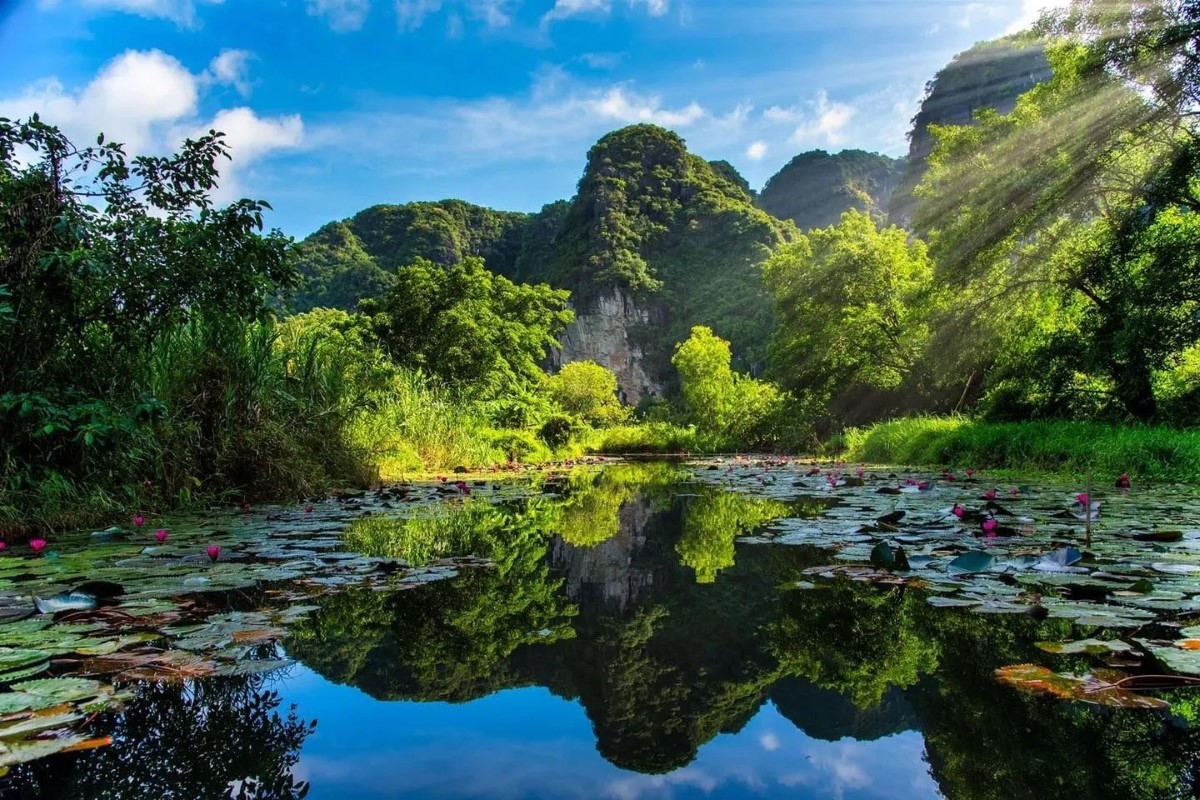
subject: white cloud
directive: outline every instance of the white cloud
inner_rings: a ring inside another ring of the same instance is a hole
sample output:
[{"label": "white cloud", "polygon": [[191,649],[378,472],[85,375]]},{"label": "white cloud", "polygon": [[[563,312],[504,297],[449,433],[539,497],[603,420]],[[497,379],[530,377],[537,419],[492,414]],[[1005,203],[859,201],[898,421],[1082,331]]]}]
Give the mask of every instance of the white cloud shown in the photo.
[{"label": "white cloud", "polygon": [[307,7],[309,15],[326,17],[332,30],[339,32],[346,32],[361,29],[370,11],[371,5],[370,0],[308,0]]},{"label": "white cloud", "polygon": [[[86,7],[102,10],[110,10],[130,13],[149,18],[160,18],[172,21],[181,27],[194,27],[198,24],[196,14],[196,0],[82,0],[82,4]],[[60,0],[39,0],[39,7],[44,8],[53,8],[59,5]],[[213,5],[220,4],[224,0],[198,0],[202,3]]]},{"label": "white cloud", "polygon": [[793,143],[799,145],[825,144],[831,146],[838,146],[845,142],[845,130],[858,113],[858,109],[854,106],[841,102],[830,102],[827,92],[821,89],[807,111],[801,111],[797,109],[769,109],[776,121],[786,119],[800,122],[790,138]]},{"label": "white cloud", "polygon": [[1063,8],[1069,5],[1070,0],[1022,0],[1019,17],[1010,24],[1005,33],[1014,33],[1028,28],[1037,22],[1043,12],[1047,10],[1054,10]]},{"label": "white cloud", "polygon": [[695,101],[682,108],[676,109],[663,108],[659,97],[640,97],[630,93],[621,87],[614,87],[585,103],[586,107],[601,117],[624,124],[643,123],[651,123],[671,127],[685,127],[705,116],[707,112]]},{"label": "white cloud", "polygon": [[247,74],[248,61],[254,56],[251,52],[245,50],[225,49],[211,61],[208,70],[204,77],[214,83],[233,86],[243,97],[249,96],[251,88]]},{"label": "white cloud", "polygon": [[780,738],[775,734],[769,732],[762,734],[759,738],[760,745],[766,752],[773,752],[779,750],[781,746]]},{"label": "white cloud", "polygon": [[[607,16],[612,10],[611,0],[556,0],[554,7],[542,17],[542,21],[545,25],[557,20],[562,20],[580,16]],[[670,9],[670,0],[628,0],[628,5],[632,10],[643,6],[651,16],[658,17],[664,16]]]},{"label": "white cloud", "polygon": [[398,29],[402,32],[414,31],[420,28],[429,17],[439,11],[442,5],[441,0],[395,0],[395,10]]},{"label": "white cloud", "polygon": [[770,148],[764,140],[759,140],[752,143],[746,150],[745,156],[754,162],[761,161],[765,156]]},{"label": "white cloud", "polygon": [[241,71],[233,68],[239,59],[218,55],[206,73],[192,74],[177,59],[158,50],[125,52],[107,63],[84,87],[71,91],[55,78],[49,78],[27,87],[14,97],[0,97],[0,117],[23,118],[38,112],[46,122],[58,126],[76,142],[89,143],[102,131],[108,140],[123,142],[129,155],[166,153],[176,149],[184,137],[200,135],[210,129],[224,130],[233,161],[222,166],[222,189],[217,199],[232,199],[238,187],[237,176],[269,152],[300,146],[304,137],[303,123],[298,115],[269,118],[259,117],[246,106],[219,111],[207,123],[198,115],[201,90],[223,72],[229,80],[241,80]]}]

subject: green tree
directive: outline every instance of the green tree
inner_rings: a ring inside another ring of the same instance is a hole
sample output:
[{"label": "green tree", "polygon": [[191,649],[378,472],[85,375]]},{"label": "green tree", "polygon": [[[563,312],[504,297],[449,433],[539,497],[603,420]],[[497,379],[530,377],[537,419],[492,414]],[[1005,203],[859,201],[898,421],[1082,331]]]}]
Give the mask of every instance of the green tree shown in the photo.
[{"label": "green tree", "polygon": [[557,374],[547,379],[546,388],[551,397],[563,410],[587,422],[598,425],[610,425],[628,420],[629,412],[618,399],[618,384],[615,373],[593,361],[567,363]]},{"label": "green tree", "polygon": [[881,229],[867,214],[850,209],[836,226],[809,232],[794,243],[780,248],[765,265],[766,277],[775,297],[778,326],[771,344],[771,370],[785,388],[802,395],[811,395],[841,412],[851,391],[863,389],[894,391],[911,378],[928,336],[926,317],[933,271],[925,246],[895,226]]},{"label": "green tree", "polygon": [[544,376],[540,364],[574,314],[566,307],[568,292],[543,285],[534,286],[518,284],[488,271],[480,258],[468,258],[445,269],[423,258],[397,272],[395,285],[382,300],[364,300],[359,307],[371,318],[374,330],[391,357],[400,365],[423,370],[458,393],[491,399],[516,387],[536,385]]},{"label": "green tree", "polygon": [[[1023,360],[1051,386],[1048,405],[1060,408],[1069,403],[1061,394],[1081,385],[1110,395],[1126,414],[1144,420],[1158,416],[1152,378],[1200,337],[1197,229],[1191,218],[1200,208],[1200,186],[1195,181],[1200,147],[1188,100],[1196,96],[1195,55],[1183,30],[1195,30],[1194,4],[1166,2],[1107,3],[1077,2],[1065,14],[1047,21],[1043,28],[1058,37],[1046,50],[1054,78],[1021,96],[1011,114],[983,113],[976,126],[933,128],[936,144],[929,173],[918,190],[917,228],[928,232],[939,275],[957,296],[933,349],[945,356],[959,355],[965,329],[982,330],[983,355],[961,359],[985,368],[1013,330],[1037,330],[1029,312],[1056,320],[1024,348]],[[1100,383],[1069,379],[1080,374],[1100,378]]]},{"label": "green tree", "polygon": [[695,326],[688,340],[677,345],[672,362],[679,374],[684,405],[689,418],[701,431],[729,437],[739,444],[752,445],[761,439],[772,418],[783,406],[786,398],[775,386],[735,372],[731,366],[732,354],[729,342],[716,336],[709,327]]},{"label": "green tree", "polygon": [[265,203],[241,199],[223,208],[214,208],[210,192],[217,187],[219,162],[229,154],[218,131],[185,142],[177,155],[128,157],[123,146],[99,137],[95,146],[77,147],[58,130],[34,117],[22,122],[0,119],[0,284],[5,291],[0,317],[6,329],[0,340],[0,473],[8,490],[27,493],[48,477],[133,482],[141,454],[135,437],[165,411],[138,379],[164,342],[198,321],[243,329],[248,321],[268,317],[267,297],[297,279],[288,258],[289,240],[278,232],[262,234]]}]

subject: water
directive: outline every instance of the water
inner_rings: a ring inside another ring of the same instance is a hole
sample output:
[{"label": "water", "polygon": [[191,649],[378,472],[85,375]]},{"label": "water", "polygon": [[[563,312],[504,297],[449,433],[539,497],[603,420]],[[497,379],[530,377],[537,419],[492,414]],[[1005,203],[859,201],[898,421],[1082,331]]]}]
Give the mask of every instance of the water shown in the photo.
[{"label": "water", "polygon": [[[17,766],[0,798],[293,798],[304,781],[313,799],[436,798],[1163,798],[1191,796],[1200,743],[1181,715],[1103,708],[1022,693],[995,680],[994,669],[1016,663],[1088,664],[1088,656],[1049,662],[1036,641],[1072,635],[1071,622],[1025,614],[990,615],[930,606],[921,588],[833,580],[815,589],[795,588],[832,554],[817,546],[752,543],[778,517],[815,520],[829,509],[828,501],[739,496],[679,475],[623,469],[541,509],[511,502],[500,518],[485,509],[465,527],[438,517],[440,546],[467,552],[486,546],[471,531],[505,542],[489,567],[463,567],[457,577],[397,592],[355,588],[319,598],[316,610],[292,626],[281,647],[299,663],[271,674],[141,686],[123,713],[99,717],[94,733],[112,735],[112,745]],[[422,530],[374,522],[353,530],[348,540],[367,552],[430,546]],[[255,608],[262,599],[247,593],[222,597],[230,608]]]}]

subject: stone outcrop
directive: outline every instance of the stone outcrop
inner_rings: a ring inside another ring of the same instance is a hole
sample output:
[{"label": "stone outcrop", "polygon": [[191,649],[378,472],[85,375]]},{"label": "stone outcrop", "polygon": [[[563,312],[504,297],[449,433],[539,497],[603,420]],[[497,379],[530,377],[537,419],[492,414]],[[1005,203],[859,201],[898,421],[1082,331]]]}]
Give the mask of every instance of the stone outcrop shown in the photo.
[{"label": "stone outcrop", "polygon": [[660,378],[649,369],[645,349],[635,341],[634,329],[661,326],[664,317],[656,308],[639,305],[630,293],[619,288],[613,288],[600,294],[583,310],[576,310],[576,318],[563,333],[559,349],[551,353],[550,368],[557,372],[564,364],[582,361],[593,361],[613,371],[617,377],[622,401],[635,406],[646,396],[662,396],[664,388]]}]

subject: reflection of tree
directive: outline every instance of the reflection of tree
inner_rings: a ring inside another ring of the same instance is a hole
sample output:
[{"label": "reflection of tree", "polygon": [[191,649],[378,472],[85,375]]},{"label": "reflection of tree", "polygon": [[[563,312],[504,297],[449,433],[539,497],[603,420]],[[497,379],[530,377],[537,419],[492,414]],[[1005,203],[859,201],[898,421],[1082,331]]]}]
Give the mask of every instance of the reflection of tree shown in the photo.
[{"label": "reflection of tree", "polygon": [[235,798],[239,800],[286,800],[303,797],[308,788],[291,775],[300,748],[312,727],[299,719],[294,706],[283,716],[279,695],[266,689],[262,676],[247,678],[217,678],[181,684],[138,684],[135,697],[120,713],[103,717],[92,726],[97,735],[112,735],[112,745],[85,753],[51,758],[16,768],[6,784],[0,780],[0,797],[10,788],[21,798],[70,798],[74,800],[161,800],[165,798]]},{"label": "reflection of tree", "polygon": [[786,673],[803,677],[821,687],[847,694],[859,707],[868,708],[878,704],[889,687],[910,687],[937,666],[939,646],[914,626],[928,607],[922,594],[902,589],[882,590],[877,587],[844,580],[813,590],[791,592],[786,596],[784,616],[773,629],[772,646]]},{"label": "reflection of tree", "polygon": [[391,517],[380,515],[364,516],[354,521],[344,534],[347,547],[361,553],[378,557],[401,558],[415,565],[422,565],[443,557],[471,555],[489,556],[495,548],[498,534],[509,521],[511,513],[486,501],[469,501],[462,503],[437,503],[417,510],[415,516]]},{"label": "reflection of tree", "polygon": [[677,466],[662,462],[641,464],[626,464],[607,467],[601,470],[581,470],[568,476],[563,500],[557,507],[558,516],[553,525],[554,532],[559,533],[565,541],[574,546],[589,546],[601,543],[618,535],[620,528],[620,509],[628,503],[636,501],[663,504],[669,499],[669,489],[677,485],[685,473]]},{"label": "reflection of tree", "polygon": [[381,599],[379,595],[366,590],[347,592],[322,601],[320,610],[293,628],[288,650],[317,671],[332,679],[355,684],[377,698],[465,701],[518,682],[505,661],[520,645],[549,643],[574,634],[569,624],[576,610],[564,597],[560,580],[553,577],[545,563],[546,538],[544,504],[534,502],[518,511],[496,509],[505,519],[496,529],[504,544],[490,553],[496,567],[464,570],[460,576]]},{"label": "reflection of tree", "polygon": [[695,570],[697,583],[713,583],[718,572],[733,565],[735,558],[735,539],[789,513],[788,505],[779,501],[755,498],[706,486],[685,506],[682,537],[676,547],[683,564]]},{"label": "reflection of tree", "polygon": [[[1026,616],[992,616],[928,609],[922,628],[941,644],[942,659],[935,688],[919,694],[917,706],[925,722],[926,745],[930,767],[944,794],[952,800],[1075,800],[1079,798],[1150,800],[1195,797],[1194,779],[1200,765],[1200,733],[1177,726],[1167,716],[1141,711],[1093,708],[1020,693],[994,680],[992,671],[999,666],[1044,658],[1032,642],[1067,637],[1071,627],[1059,620],[1040,622]],[[1064,660],[1063,667],[1090,668],[1088,659]],[[1194,699],[1175,697],[1186,705]]]}]

